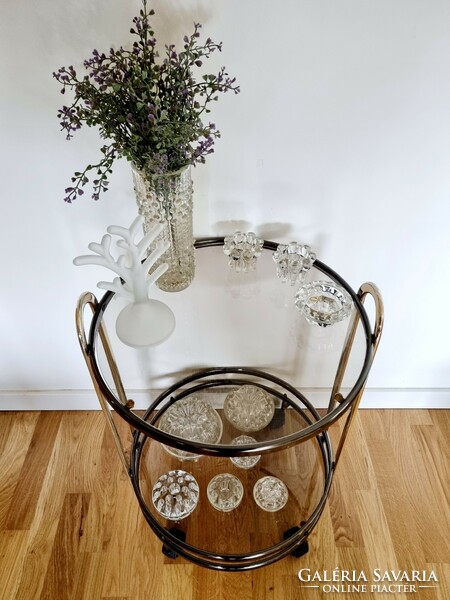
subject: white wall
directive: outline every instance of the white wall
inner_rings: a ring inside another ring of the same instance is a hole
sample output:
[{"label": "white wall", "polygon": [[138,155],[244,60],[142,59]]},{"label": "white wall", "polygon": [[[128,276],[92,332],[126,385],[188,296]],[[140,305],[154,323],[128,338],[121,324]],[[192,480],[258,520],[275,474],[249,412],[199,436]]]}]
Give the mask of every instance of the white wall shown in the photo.
[{"label": "white wall", "polygon": [[[205,34],[224,42],[224,50],[214,65],[224,64],[237,77],[243,91],[237,96],[225,95],[216,106],[213,117],[222,133],[214,155],[194,171],[196,235],[229,234],[233,221],[245,221],[251,229],[274,241],[298,240],[313,245],[320,259],[337,270],[355,289],[365,280],[375,281],[382,291],[386,306],[385,333],[368,385],[380,406],[396,396],[399,406],[415,405],[419,396],[426,405],[449,406],[450,389],[448,300],[450,296],[449,258],[450,130],[450,3],[446,0],[287,0],[279,4],[265,0],[154,1],[156,34],[162,41],[180,41],[194,20],[202,22]],[[105,273],[72,266],[72,257],[85,252],[88,242],[99,239],[109,223],[129,225],[136,212],[128,164],[117,163],[108,193],[96,203],[86,195],[71,206],[63,203],[63,192],[73,172],[98,157],[99,142],[95,131],[82,131],[69,143],[60,131],[55,111],[65,102],[51,73],[62,65],[79,65],[94,47],[101,49],[127,42],[130,23],[139,6],[138,0],[78,0],[70,2],[18,0],[0,3],[0,163],[2,212],[0,243],[2,278],[0,301],[0,408],[74,407],[71,402],[85,396],[79,407],[91,406],[91,384],[76,341],[73,309],[81,291],[92,290]]]}]

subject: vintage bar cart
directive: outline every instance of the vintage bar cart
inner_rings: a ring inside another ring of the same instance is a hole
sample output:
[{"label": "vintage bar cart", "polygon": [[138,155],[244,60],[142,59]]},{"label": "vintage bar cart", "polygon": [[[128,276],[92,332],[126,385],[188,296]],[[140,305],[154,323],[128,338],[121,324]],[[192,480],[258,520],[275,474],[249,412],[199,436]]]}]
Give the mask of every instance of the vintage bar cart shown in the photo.
[{"label": "vintage bar cart", "polygon": [[[327,328],[309,324],[294,306],[294,290],[277,279],[272,256],[278,244],[265,240],[256,273],[231,273],[223,252],[224,237],[196,240],[197,275],[191,288],[176,294],[160,294],[172,305],[178,324],[172,339],[148,351],[126,349],[116,340],[110,326],[114,318],[114,294],[108,291],[99,301],[88,291],[80,297],[75,316],[80,345],[102,408],[111,429],[120,456],[146,520],[163,544],[163,552],[173,558],[179,555],[208,568],[239,571],[265,566],[291,554],[299,556],[308,550],[308,538],[320,518],[331,488],[333,476],[364,390],[383,327],[383,304],[375,285],[365,282],[356,293],[338,274],[317,259],[307,277],[332,282],[344,289],[351,299],[353,310],[348,319]],[[221,435],[218,443],[204,443],[180,437],[161,426],[163,415],[189,398],[205,399],[221,420]],[[198,486],[198,505],[188,517],[168,521],[154,506],[154,486],[159,477],[172,470],[189,472]],[[249,385],[271,399],[274,409],[269,422],[249,434],[250,440],[238,445],[231,441],[245,432],[227,416],[225,403],[232,392]],[[226,473],[239,478],[242,501],[231,511],[216,510],[206,492],[213,477]],[[280,509],[260,506],[255,490],[263,478],[284,482],[287,501]],[[145,411],[137,411],[127,389],[137,390],[137,383],[159,359],[158,368],[149,375],[150,387],[164,389],[149,401]],[[129,365],[132,354],[138,366],[125,384],[126,373],[118,368],[121,360]],[[129,424],[127,439],[119,433],[116,418]],[[373,297],[373,316],[370,320],[364,302],[367,296]],[[185,364],[171,365],[175,353],[186,356]],[[221,323],[222,338],[214,341],[215,323]],[[239,468],[253,457],[253,468]],[[241,367],[234,364],[234,355],[245,361]],[[93,312],[85,324],[87,304]],[[257,364],[248,365],[249,357],[256,357]]]}]

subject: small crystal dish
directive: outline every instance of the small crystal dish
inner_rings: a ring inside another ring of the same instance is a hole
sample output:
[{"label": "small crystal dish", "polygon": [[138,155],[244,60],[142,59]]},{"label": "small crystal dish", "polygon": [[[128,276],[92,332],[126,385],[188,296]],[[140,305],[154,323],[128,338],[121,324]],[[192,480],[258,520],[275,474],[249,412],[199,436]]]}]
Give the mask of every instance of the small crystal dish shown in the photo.
[{"label": "small crystal dish", "polygon": [[216,510],[224,512],[229,512],[238,507],[243,497],[244,491],[241,481],[234,475],[227,473],[222,473],[212,478],[207,487],[207,493],[208,499],[211,504]]},{"label": "small crystal dish", "polygon": [[[219,442],[222,436],[223,428],[223,424],[219,414],[208,402],[197,397],[187,397],[179,400],[169,407],[163,414],[158,423],[158,428],[162,431],[184,439],[188,441],[193,441],[211,444],[215,444]],[[197,460],[201,455],[171,447],[163,444],[163,448],[170,454],[182,460]]]},{"label": "small crystal dish", "polygon": [[274,416],[275,408],[275,402],[273,398],[260,387],[252,385],[243,385],[228,394],[224,402],[224,414],[227,420],[235,427],[239,430],[245,432],[253,432],[261,430],[269,424]]},{"label": "small crystal dish", "polygon": [[348,317],[352,309],[353,305],[352,299],[345,289],[330,281],[316,281],[301,286],[297,292],[295,298],[295,305],[309,323],[318,325],[324,327],[334,324]]},{"label": "small crystal dish", "polygon": [[268,512],[275,512],[282,509],[286,504],[288,500],[288,491],[286,485],[278,478],[271,476],[265,476],[257,481],[253,489],[253,494],[256,504],[262,509]]},{"label": "small crystal dish", "polygon": [[[252,455],[250,456],[242,456],[230,457],[231,462],[238,468],[246,469],[250,469],[256,465],[259,461],[262,455]],[[258,441],[250,436],[244,435],[240,435],[232,440],[231,443],[233,445],[241,445],[255,443]]]},{"label": "small crystal dish", "polygon": [[171,470],[159,477],[152,489],[152,501],[155,508],[159,514],[167,519],[175,521],[182,520],[191,514],[197,506],[199,498],[199,486],[194,476],[187,472],[182,470]]}]

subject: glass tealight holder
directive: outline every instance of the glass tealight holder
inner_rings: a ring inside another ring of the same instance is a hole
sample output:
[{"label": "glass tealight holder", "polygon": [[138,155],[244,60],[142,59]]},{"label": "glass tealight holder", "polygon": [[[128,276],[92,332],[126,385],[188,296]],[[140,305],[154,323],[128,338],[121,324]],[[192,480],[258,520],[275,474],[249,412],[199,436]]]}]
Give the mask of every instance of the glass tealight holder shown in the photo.
[{"label": "glass tealight holder", "polygon": [[199,487],[197,482],[193,475],[183,470],[171,470],[159,477],[152,489],[152,502],[157,512],[168,520],[177,521],[184,519],[194,511],[198,503],[199,497]]},{"label": "glass tealight holder", "polygon": [[[236,467],[244,469],[252,469],[259,461],[262,455],[252,455],[250,456],[242,456],[230,457],[231,461]],[[232,440],[230,444],[237,445],[241,445],[255,443],[258,441],[251,436],[245,435],[240,435]]]},{"label": "glass tealight holder", "polygon": [[241,481],[234,475],[227,473],[221,473],[211,479],[207,487],[207,493],[208,499],[211,504],[216,510],[224,512],[229,512],[238,507],[243,497],[244,491]]},{"label": "glass tealight holder", "polygon": [[256,504],[262,509],[268,512],[275,512],[282,509],[286,504],[288,500],[288,491],[286,485],[278,478],[271,476],[267,476],[258,480],[254,485],[253,494]]},{"label": "glass tealight holder", "polygon": [[352,299],[345,289],[331,281],[316,281],[300,287],[295,296],[295,305],[309,323],[325,327],[332,325],[348,317],[351,312],[353,305]]},{"label": "glass tealight holder", "polygon": [[[207,401],[197,397],[188,397],[179,400],[169,407],[161,417],[158,423],[158,428],[163,431],[186,440],[214,444],[219,442],[221,438],[223,430],[223,424],[219,414]],[[202,456],[200,455],[165,445],[162,447],[170,454],[182,460],[197,460]]]},{"label": "glass tealight holder", "polygon": [[312,266],[316,258],[316,254],[311,250],[310,246],[291,241],[289,244],[282,244],[278,245],[277,249],[273,254],[273,259],[277,265],[277,275],[283,283],[286,282],[293,286],[300,282],[304,281],[306,274]]},{"label": "glass tealight holder", "polygon": [[239,430],[245,432],[253,432],[258,431],[266,427],[271,421],[275,412],[275,401],[266,391],[255,385],[243,385],[238,388],[230,392],[226,397],[224,403],[224,414],[229,423]]},{"label": "glass tealight holder", "polygon": [[247,272],[256,269],[257,259],[261,255],[263,248],[263,240],[258,238],[254,232],[243,233],[238,231],[234,234],[224,238],[223,253],[228,256],[228,263],[231,269],[237,272]]}]

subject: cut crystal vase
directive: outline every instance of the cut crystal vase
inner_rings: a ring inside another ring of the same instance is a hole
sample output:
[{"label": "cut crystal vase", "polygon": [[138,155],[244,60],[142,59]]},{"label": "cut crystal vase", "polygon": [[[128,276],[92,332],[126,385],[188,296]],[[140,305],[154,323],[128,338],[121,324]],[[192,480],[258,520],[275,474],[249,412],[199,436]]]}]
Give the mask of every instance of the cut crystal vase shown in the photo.
[{"label": "cut crystal vase", "polygon": [[194,239],[193,234],[193,206],[191,169],[189,165],[182,168],[177,171],[161,174],[157,174],[138,169],[132,164],[133,181],[139,213],[144,217],[144,231],[146,232],[156,223],[164,223],[164,228],[149,249],[149,253],[162,241],[170,242],[170,247],[155,264],[155,268],[162,263],[167,263],[169,268],[158,280],[157,285],[161,290],[171,292],[180,291],[188,287],[193,279],[195,271]]}]

